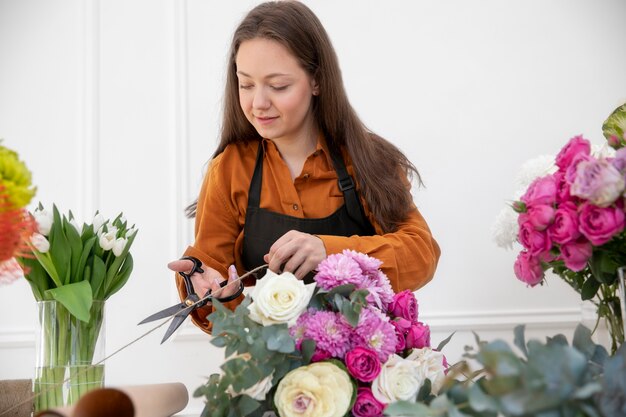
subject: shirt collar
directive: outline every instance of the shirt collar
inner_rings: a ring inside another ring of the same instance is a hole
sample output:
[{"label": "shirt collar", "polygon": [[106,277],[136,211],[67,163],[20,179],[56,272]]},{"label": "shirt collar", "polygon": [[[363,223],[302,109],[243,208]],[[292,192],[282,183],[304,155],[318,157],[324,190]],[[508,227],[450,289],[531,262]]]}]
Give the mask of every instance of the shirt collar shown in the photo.
[{"label": "shirt collar", "polygon": [[[333,167],[332,161],[330,158],[330,152],[325,136],[320,132],[317,138],[316,148],[314,152],[323,156],[329,168]],[[277,152],[276,144],[270,139],[262,138],[262,145],[266,156],[270,147]]]}]

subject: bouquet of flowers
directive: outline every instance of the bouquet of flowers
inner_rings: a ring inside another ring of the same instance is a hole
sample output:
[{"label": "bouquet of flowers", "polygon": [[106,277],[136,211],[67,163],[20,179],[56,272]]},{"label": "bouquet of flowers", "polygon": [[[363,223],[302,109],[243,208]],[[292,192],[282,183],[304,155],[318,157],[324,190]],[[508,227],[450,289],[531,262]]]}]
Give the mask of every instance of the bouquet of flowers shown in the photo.
[{"label": "bouquet of flowers", "polygon": [[594,299],[598,309],[598,319],[604,318],[607,322],[612,341],[612,353],[624,340],[624,327],[620,300],[618,296],[619,283],[617,269],[626,264],[625,202],[626,180],[626,104],[615,111],[603,125],[609,144],[618,150],[612,155],[606,153],[591,153],[591,143],[581,136],[574,137],[565,145],[551,162],[553,166],[544,170],[544,175],[534,178],[519,200],[512,203],[512,208],[517,214],[517,226],[500,226],[500,242],[508,243],[502,236],[513,231],[514,237],[523,247],[516,260],[514,268],[516,277],[531,286],[543,283],[546,270],[552,270],[580,294],[583,300]]},{"label": "bouquet of flowers", "polygon": [[34,230],[35,224],[25,208],[29,203],[35,193],[35,189],[31,183],[31,175],[24,163],[19,160],[17,153],[3,146],[0,140],[0,283],[8,284],[22,276],[22,271],[13,256],[28,254],[28,249],[25,243]]},{"label": "bouquet of flowers", "polygon": [[213,323],[213,345],[225,348],[227,359],[221,367],[223,374],[212,374],[207,383],[196,390],[195,396],[205,396],[206,403],[202,416],[261,416],[264,412],[274,410],[280,417],[307,416],[341,417],[348,414],[360,417],[381,416],[386,405],[399,401],[415,402],[419,399],[434,396],[444,386],[448,364],[440,350],[447,340],[436,349],[430,347],[430,328],[419,320],[417,300],[411,291],[393,292],[387,277],[380,269],[380,260],[346,249],[342,254],[331,255],[319,264],[314,283],[305,284],[290,273],[275,274],[270,271],[259,281],[251,293],[235,311],[230,311],[214,300],[216,310],[208,317]]}]

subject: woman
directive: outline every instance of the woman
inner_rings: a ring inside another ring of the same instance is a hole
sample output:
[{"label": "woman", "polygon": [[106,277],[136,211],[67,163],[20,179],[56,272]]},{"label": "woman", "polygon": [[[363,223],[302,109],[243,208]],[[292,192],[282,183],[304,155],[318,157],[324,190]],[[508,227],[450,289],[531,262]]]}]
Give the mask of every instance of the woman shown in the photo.
[{"label": "woman", "polygon": [[[273,272],[290,271],[300,279],[307,277],[326,256],[349,248],[380,259],[395,291],[418,289],[433,277],[440,251],[426,223],[413,203],[408,178],[413,173],[420,179],[415,167],[395,146],[367,130],[350,105],[345,92],[337,59],[329,38],[320,22],[309,8],[297,1],[262,3],[248,13],[234,33],[228,66],[221,141],[210,163],[198,200],[190,209],[196,215],[195,242],[184,254],[201,260],[203,272],[191,275],[195,292],[203,296],[209,288],[216,292],[227,275],[230,280],[237,279],[237,271],[247,271],[266,263]],[[223,300],[239,296],[225,305],[233,308],[243,299],[237,285],[229,285],[218,294]],[[195,324],[210,333],[211,324],[205,318],[212,310],[210,304],[192,314]],[[167,265],[174,271],[189,272],[193,261],[180,259]],[[186,297],[186,290],[179,276],[178,286],[181,297]],[[252,278],[245,285],[255,284]]]}]

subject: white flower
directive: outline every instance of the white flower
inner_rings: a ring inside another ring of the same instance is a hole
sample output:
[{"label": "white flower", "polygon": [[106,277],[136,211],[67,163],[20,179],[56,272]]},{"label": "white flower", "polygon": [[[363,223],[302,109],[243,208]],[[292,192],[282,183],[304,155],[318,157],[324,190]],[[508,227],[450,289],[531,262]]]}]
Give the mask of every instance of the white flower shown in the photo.
[{"label": "white flower", "polygon": [[337,366],[330,362],[318,362],[291,370],[279,383],[274,398],[274,402],[280,417],[342,417],[348,412],[354,389],[348,374]]},{"label": "white flower", "polygon": [[315,287],[315,283],[305,285],[302,281],[297,279],[293,274],[286,272],[278,275],[269,270],[263,278],[257,281],[256,285],[250,295],[254,301],[247,307],[250,311],[250,318],[256,322],[265,326],[274,324],[287,323],[288,327],[294,325],[298,317],[306,308],[312,296]]},{"label": "white flower", "polygon": [[127,230],[125,235],[127,239],[128,239],[134,235],[137,231],[137,230],[134,226]]},{"label": "white flower", "polygon": [[105,251],[113,249],[116,239],[115,235],[115,231],[108,231],[110,232],[102,233],[100,236],[99,240],[99,244]]},{"label": "white flower", "polygon": [[415,349],[408,355],[407,360],[411,360],[419,364],[423,371],[425,377],[431,381],[431,390],[434,395],[437,395],[439,391],[442,387],[445,381],[446,375],[445,376],[444,357],[443,352],[436,351],[428,347],[420,349]]},{"label": "white flower", "polygon": [[83,226],[79,224],[77,220],[74,218],[72,218],[69,222],[76,230],[80,236],[82,233],[82,228]]},{"label": "white flower", "polygon": [[513,245],[517,240],[518,226],[517,222],[518,214],[513,209],[513,208],[508,205],[501,210],[492,226],[492,236],[496,244],[500,247],[507,249],[512,249]]},{"label": "white flower", "polygon": [[103,215],[99,213],[97,213],[94,217],[93,221],[92,222],[94,231],[99,231],[99,230],[105,223],[105,219]]},{"label": "white flower", "polygon": [[117,257],[121,256],[122,253],[125,248],[127,243],[127,239],[121,237],[116,239],[113,245],[112,250],[115,256]]},{"label": "white flower", "polygon": [[402,400],[415,402],[418,393],[425,380],[425,369],[418,363],[409,359],[404,359],[398,355],[394,354],[382,365],[381,372],[372,383],[372,392],[376,399],[383,403],[388,404]]},{"label": "white flower", "polygon": [[230,395],[234,397],[245,394],[259,401],[264,401],[268,392],[270,391],[273,386],[272,384],[273,372],[271,374],[255,384],[253,386],[238,392],[233,390],[232,386],[229,386],[227,390]]},{"label": "white flower", "polygon": [[30,240],[32,244],[38,251],[42,253],[46,253],[48,252],[50,248],[50,244],[46,237],[41,234],[37,233],[34,233],[30,238]]},{"label": "white flower", "polygon": [[53,222],[53,213],[45,209],[38,209],[33,212],[33,216],[38,224],[38,229],[41,234],[45,236],[49,235]]},{"label": "white flower", "polygon": [[519,199],[526,191],[529,185],[536,179],[556,172],[557,168],[555,164],[555,157],[550,155],[542,155],[527,161],[523,164],[515,179],[516,191],[514,195],[515,200]]}]

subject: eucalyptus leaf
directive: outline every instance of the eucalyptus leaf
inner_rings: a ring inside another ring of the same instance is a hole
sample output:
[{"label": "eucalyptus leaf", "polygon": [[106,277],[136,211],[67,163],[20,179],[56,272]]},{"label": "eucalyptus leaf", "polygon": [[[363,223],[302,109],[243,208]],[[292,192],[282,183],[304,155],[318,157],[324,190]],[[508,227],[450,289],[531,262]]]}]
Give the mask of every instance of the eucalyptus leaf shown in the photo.
[{"label": "eucalyptus leaf", "polygon": [[427,406],[423,404],[406,401],[398,401],[387,406],[384,411],[384,414],[388,416],[396,416],[419,417],[427,417],[436,416],[439,414],[432,410]]},{"label": "eucalyptus leaf", "polygon": [[601,284],[595,277],[595,275],[592,275],[585,281],[582,287],[581,292],[581,300],[589,300],[595,297],[599,289]]},{"label": "eucalyptus leaf", "polygon": [[93,301],[91,287],[87,281],[79,281],[81,282],[69,284],[59,287],[50,289],[46,291],[46,296],[48,296],[64,305],[71,314],[78,319],[84,322],[89,322],[91,305]]}]

